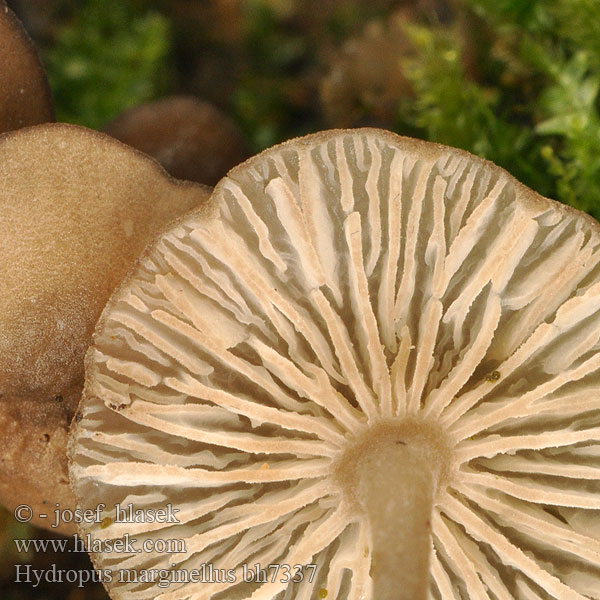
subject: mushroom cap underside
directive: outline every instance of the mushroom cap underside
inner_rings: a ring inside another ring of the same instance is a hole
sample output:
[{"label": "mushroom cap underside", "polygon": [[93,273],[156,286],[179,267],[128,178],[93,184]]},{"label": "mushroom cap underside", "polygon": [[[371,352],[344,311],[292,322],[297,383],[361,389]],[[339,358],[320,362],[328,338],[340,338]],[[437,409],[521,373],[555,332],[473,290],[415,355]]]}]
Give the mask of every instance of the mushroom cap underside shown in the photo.
[{"label": "mushroom cap underside", "polygon": [[[153,551],[91,553],[98,568],[129,575],[106,584],[112,598],[228,598],[372,598],[374,567],[373,528],[349,491],[343,463],[351,447],[380,427],[398,428],[398,444],[422,445],[437,461],[429,529],[429,598],[574,599],[600,598],[600,238],[597,224],[584,215],[534,194],[496,166],[461,151],[370,129],[326,132],[284,143],[236,167],[215,189],[208,211],[191,213],[155,241],[106,307],[87,358],[86,389],[70,446],[72,486],[83,509],[105,504],[102,521],[81,527],[100,543],[130,534]],[[176,507],[178,522],[122,522],[115,505],[147,511]],[[264,581],[244,578],[244,567],[288,565],[296,580],[279,573]],[[165,540],[180,540],[181,547],[160,545]]]}]

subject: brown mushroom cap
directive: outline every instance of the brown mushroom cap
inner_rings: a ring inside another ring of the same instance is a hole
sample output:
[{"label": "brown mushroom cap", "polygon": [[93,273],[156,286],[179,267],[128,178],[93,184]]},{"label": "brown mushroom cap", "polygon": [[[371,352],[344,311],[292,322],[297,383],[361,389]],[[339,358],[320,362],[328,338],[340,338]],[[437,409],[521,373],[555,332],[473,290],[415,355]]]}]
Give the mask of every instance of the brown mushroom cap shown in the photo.
[{"label": "brown mushroom cap", "polygon": [[[72,486],[83,509],[105,504],[102,520],[81,528],[98,542],[135,536],[138,552],[93,552],[96,567],[129,574],[106,584],[113,599],[327,598],[468,600],[476,598],[581,600],[598,597],[600,578],[600,226],[589,217],[535,194],[498,167],[461,151],[369,129],[320,133],[274,147],[234,169],[216,187],[208,210],[194,211],[155,241],[107,305],[86,358],[86,388],[70,444]],[[162,510],[171,503],[178,522],[124,521],[115,506]],[[270,574],[261,581],[243,579],[244,569],[258,564]],[[285,568],[273,574],[277,563],[305,576],[291,581]]]},{"label": "brown mushroom cap", "polygon": [[0,0],[0,92],[0,133],[32,125],[54,121],[54,106],[48,82],[37,52],[22,25],[14,14],[6,5],[4,0]]},{"label": "brown mushroom cap", "polygon": [[166,98],[128,110],[106,126],[105,131],[110,135],[158,160],[171,175],[180,179],[195,181],[212,186],[233,167],[247,158],[249,154],[246,141],[232,120],[211,104],[191,96],[175,96]]},{"label": "brown mushroom cap", "polygon": [[[93,327],[110,294],[152,237],[170,221],[204,201],[209,193],[204,186],[172,180],[155,161],[109,137],[80,127],[60,124],[46,124],[13,132],[0,137],[0,336],[0,420],[14,425],[0,428],[2,456],[0,498],[8,504],[18,499],[27,503],[24,487],[33,486],[48,500],[53,501],[53,487],[39,486],[39,481],[29,476],[47,460],[62,463],[61,471],[51,470],[47,476],[66,480],[65,440],[61,437],[62,452],[52,453],[55,436],[65,436],[83,384],[83,357],[90,342]],[[24,454],[14,451],[19,437],[40,460],[30,464]],[[38,402],[46,407],[27,411],[13,403]],[[20,472],[22,483],[16,483],[11,474]],[[44,409],[51,417],[44,427]]]},{"label": "brown mushroom cap", "polygon": [[327,71],[320,83],[319,91],[321,104],[328,122],[335,126],[350,126],[364,120],[367,112],[370,119],[375,119],[379,122],[393,122],[397,118],[399,102],[414,95],[411,85],[404,75],[403,67],[405,58],[414,52],[406,32],[406,26],[415,11],[411,9],[402,9],[394,13],[384,22],[377,20],[367,23],[361,33],[346,40],[340,49],[329,54]]},{"label": "brown mushroom cap", "polygon": [[[76,504],[68,479],[66,448],[70,421],[81,397],[82,385],[78,384],[56,397],[43,401],[20,396],[4,396],[0,401],[0,503],[9,509],[24,504],[31,506],[35,512],[34,524],[66,535],[76,532],[76,523],[61,522],[59,528],[54,528],[54,511],[57,507],[72,510]],[[39,517],[39,514],[48,514],[47,518]]]}]

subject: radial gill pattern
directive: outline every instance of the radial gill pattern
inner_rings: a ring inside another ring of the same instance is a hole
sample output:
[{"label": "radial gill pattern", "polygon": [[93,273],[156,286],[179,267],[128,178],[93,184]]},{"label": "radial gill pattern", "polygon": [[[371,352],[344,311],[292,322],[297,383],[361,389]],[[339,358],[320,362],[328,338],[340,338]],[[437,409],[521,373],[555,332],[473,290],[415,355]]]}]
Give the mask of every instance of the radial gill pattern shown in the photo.
[{"label": "radial gill pattern", "polygon": [[437,480],[428,537],[431,600],[600,599],[600,237],[594,221],[528,191],[502,170],[462,152],[371,130],[320,133],[273,148],[232,171],[216,188],[210,205],[186,217],[154,243],[104,312],[89,356],[86,392],[71,445],[71,477],[82,509],[105,504],[98,520],[81,524],[113,599],[372,599],[372,539],[368,519],[354,506],[334,473],[345,450],[377,423],[425,423],[442,431],[445,476]]}]

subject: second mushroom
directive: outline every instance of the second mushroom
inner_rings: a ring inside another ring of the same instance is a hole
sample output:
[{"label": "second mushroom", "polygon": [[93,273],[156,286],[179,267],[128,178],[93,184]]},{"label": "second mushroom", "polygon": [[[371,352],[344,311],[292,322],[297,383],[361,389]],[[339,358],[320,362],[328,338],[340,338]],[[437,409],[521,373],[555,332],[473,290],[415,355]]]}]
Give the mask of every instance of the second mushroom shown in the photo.
[{"label": "second mushroom", "polygon": [[[102,521],[82,527],[98,544],[93,557],[97,568],[114,575],[106,584],[112,598],[249,599],[535,599],[580,600],[600,597],[600,234],[597,222],[531,192],[500,169],[462,151],[402,138],[377,130],[324,132],[275,147],[239,166],[217,185],[209,205],[187,216],[154,243],[105,309],[87,358],[87,383],[70,450],[72,484],[83,509],[105,504]],[[172,522],[122,520],[116,505],[154,514],[168,505],[178,511]],[[135,537],[135,552],[114,552],[99,542]]]}]

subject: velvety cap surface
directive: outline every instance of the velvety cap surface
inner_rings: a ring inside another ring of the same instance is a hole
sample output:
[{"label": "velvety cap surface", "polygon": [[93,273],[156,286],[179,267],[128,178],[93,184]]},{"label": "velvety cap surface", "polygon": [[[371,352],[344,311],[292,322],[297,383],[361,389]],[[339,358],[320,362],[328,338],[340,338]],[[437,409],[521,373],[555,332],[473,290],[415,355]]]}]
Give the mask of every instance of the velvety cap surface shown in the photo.
[{"label": "velvety cap surface", "polygon": [[22,25],[14,14],[6,5],[4,0],[0,1],[0,133],[32,125],[54,121],[54,106],[48,82],[37,52]]},{"label": "velvety cap surface", "polygon": [[63,508],[73,508],[66,467],[66,434],[83,386],[83,360],[95,324],[109,296],[155,233],[174,219],[208,197],[205,187],[172,180],[156,162],[107,136],[75,126],[48,124],[15,131],[0,137],[0,429],[0,502],[10,507],[24,502],[36,506],[60,501]]}]

